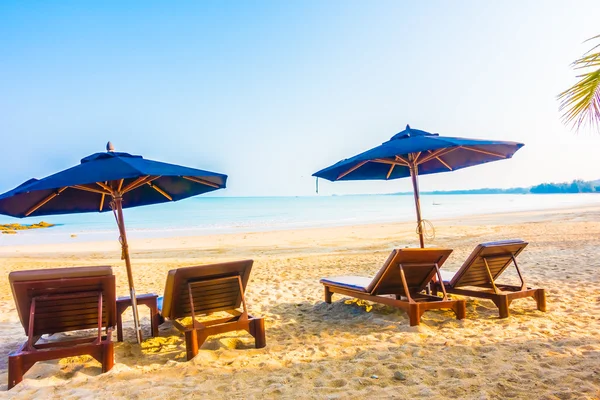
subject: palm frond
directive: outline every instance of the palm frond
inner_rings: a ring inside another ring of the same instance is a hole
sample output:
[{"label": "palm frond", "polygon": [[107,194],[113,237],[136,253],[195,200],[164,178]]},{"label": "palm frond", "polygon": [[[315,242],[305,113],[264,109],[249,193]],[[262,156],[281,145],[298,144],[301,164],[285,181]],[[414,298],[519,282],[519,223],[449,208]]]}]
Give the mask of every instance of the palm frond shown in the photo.
[{"label": "palm frond", "polygon": [[[576,84],[558,95],[560,103],[559,111],[564,111],[562,117],[565,124],[571,124],[577,131],[583,125],[588,124],[592,127],[600,128],[600,53],[591,53],[600,46],[599,44],[595,46],[582,57],[571,64],[575,70],[584,70],[587,71],[577,76],[579,80]],[[600,38],[599,35],[588,40]]]}]

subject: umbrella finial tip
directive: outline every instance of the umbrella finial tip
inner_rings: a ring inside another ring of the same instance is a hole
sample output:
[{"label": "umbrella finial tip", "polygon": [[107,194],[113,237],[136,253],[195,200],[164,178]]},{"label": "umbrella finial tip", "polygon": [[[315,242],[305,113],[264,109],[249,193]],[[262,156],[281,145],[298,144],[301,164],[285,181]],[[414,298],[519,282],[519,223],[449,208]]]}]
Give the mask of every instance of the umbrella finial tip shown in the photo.
[{"label": "umbrella finial tip", "polygon": [[109,152],[114,152],[114,148],[113,144],[109,141],[108,143],[107,141],[106,150]]},{"label": "umbrella finial tip", "polygon": [[410,130],[411,129],[409,124],[406,125],[406,130]]}]

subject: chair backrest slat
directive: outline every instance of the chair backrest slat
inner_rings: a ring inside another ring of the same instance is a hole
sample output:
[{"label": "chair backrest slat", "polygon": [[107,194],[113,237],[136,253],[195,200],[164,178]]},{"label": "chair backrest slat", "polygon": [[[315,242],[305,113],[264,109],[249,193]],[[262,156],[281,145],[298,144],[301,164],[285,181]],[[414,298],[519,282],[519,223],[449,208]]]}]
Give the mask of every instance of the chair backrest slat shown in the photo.
[{"label": "chair backrest slat", "polygon": [[405,295],[401,279],[400,270],[400,264],[402,266],[410,294],[421,292],[431,280],[436,273],[435,266],[436,262],[440,268],[452,252],[452,249],[444,249],[430,248],[426,249],[414,248],[408,249],[398,249],[394,250],[382,268],[367,288],[367,292],[374,295],[391,294],[396,294]]},{"label": "chair backrest slat", "polygon": [[169,271],[164,294],[162,314],[165,318],[175,319],[191,316],[190,289],[194,304],[194,313],[198,315],[221,311],[235,310],[241,306],[243,294],[240,290],[238,276],[242,282],[242,291],[245,289],[253,263],[252,259],[227,263],[180,268]]},{"label": "chair backrest slat", "polygon": [[115,326],[116,320],[116,309],[115,278],[110,267],[75,267],[47,270],[20,271],[9,274],[9,279],[23,328],[28,332],[31,303],[35,299],[35,313],[33,335],[39,335],[48,334],[93,328],[98,328],[98,305],[99,295],[102,294],[102,315],[103,327]]},{"label": "chair backrest slat", "polygon": [[473,251],[453,277],[450,282],[451,287],[472,286],[478,286],[487,287],[491,285],[484,259],[486,260],[491,274],[494,281],[501,275],[512,262],[513,257],[517,257],[529,243],[517,239],[511,240],[483,243],[478,245]]}]

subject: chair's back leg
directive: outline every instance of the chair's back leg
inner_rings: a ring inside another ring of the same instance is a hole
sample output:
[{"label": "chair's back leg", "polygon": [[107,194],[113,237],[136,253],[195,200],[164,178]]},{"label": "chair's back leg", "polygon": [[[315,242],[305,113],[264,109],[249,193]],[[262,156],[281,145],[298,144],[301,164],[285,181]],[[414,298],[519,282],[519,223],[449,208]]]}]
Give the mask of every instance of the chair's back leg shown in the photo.
[{"label": "chair's back leg", "polygon": [[194,301],[192,289],[192,283],[190,282],[188,282],[188,293],[190,304],[191,315],[193,324],[195,325],[196,322],[195,313]]},{"label": "chair's back leg", "polygon": [[30,351],[34,349],[34,345],[37,340],[34,340],[34,333],[35,315],[36,301],[36,297],[34,296],[31,300],[30,310],[29,314],[28,335],[27,345],[26,350]]},{"label": "chair's back leg", "polygon": [[[435,263],[435,266],[437,278],[440,284],[441,289],[443,294],[443,300],[447,300],[447,293],[445,288],[443,282],[440,270],[438,264],[439,263]],[[437,288],[436,290],[434,295],[437,295]],[[433,286],[435,287],[435,283]]]},{"label": "chair's back leg", "polygon": [[526,284],[524,279],[519,268],[515,257],[514,255],[515,254],[511,255],[512,261],[515,267],[521,282],[521,290],[526,290]]},{"label": "chair's back leg", "polygon": [[97,343],[100,343],[102,340],[102,331],[103,309],[102,305],[103,297],[102,292],[98,292],[98,324],[97,339]]},{"label": "chair's back leg", "polygon": [[399,264],[399,270],[402,283],[404,291],[409,303],[415,303],[410,294],[408,286],[402,264]]},{"label": "chair's back leg", "polygon": [[496,286],[487,261],[486,257],[482,257],[485,265],[487,274],[491,285],[494,291],[494,293],[499,294],[500,292]]},{"label": "chair's back leg", "polygon": [[240,320],[247,320],[248,318],[248,313],[246,303],[245,301],[244,290],[241,277],[239,275],[238,278],[238,282],[241,299],[243,310],[243,312],[241,316],[240,315]]}]

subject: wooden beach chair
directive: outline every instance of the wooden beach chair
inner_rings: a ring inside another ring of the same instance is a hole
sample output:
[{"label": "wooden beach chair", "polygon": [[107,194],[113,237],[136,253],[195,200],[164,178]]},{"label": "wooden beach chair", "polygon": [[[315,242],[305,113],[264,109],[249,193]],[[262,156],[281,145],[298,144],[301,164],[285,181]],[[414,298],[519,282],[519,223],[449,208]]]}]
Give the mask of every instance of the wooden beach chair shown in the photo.
[{"label": "wooden beach chair", "polygon": [[331,303],[333,293],[339,294],[380,303],[404,309],[408,313],[411,326],[419,325],[421,316],[426,310],[437,309],[452,309],[458,319],[464,319],[466,311],[466,304],[464,300],[450,300],[442,289],[443,297],[429,295],[422,293],[434,275],[440,276],[440,267],[453,251],[448,249],[395,249],[391,253],[384,265],[373,278],[354,276],[342,276],[320,279],[324,286],[325,302]]},{"label": "wooden beach chair", "polygon": [[[261,348],[266,346],[264,323],[263,318],[257,318],[248,314],[244,293],[253,263],[252,259],[241,261],[181,268],[169,271],[167,278],[161,312],[161,316],[171,320],[174,326],[185,335],[187,360],[192,359],[198,352],[199,348],[209,336],[232,331],[244,330],[254,337],[256,348]],[[213,313],[224,311],[232,316],[200,322],[196,317]]]},{"label": "wooden beach chair", "polygon": [[[513,300],[528,297],[532,297],[537,303],[537,310],[546,311],[546,299],[544,289],[532,289],[527,286],[517,263],[516,258],[529,243],[519,240],[506,240],[494,242],[482,243],[476,247],[457,272],[453,274],[445,271],[441,274],[442,278],[433,284],[434,291],[445,289],[446,292],[467,296],[483,298],[492,300],[498,308],[500,318],[505,318],[509,316],[509,306]],[[517,286],[498,284],[497,280],[512,263],[517,272],[521,285]]]},{"label": "wooden beach chair", "polygon": [[[18,350],[9,354],[8,361],[8,390],[23,380],[24,375],[36,362],[82,355],[90,355],[102,364],[102,373],[113,368],[114,358],[113,342],[111,340],[111,332],[116,320],[115,289],[115,280],[111,267],[103,266],[97,267],[81,267],[20,271],[9,273],[9,279],[19,317],[28,339]],[[96,333],[73,339],[67,338],[55,341],[41,339],[42,335],[84,330],[95,329]]]}]

